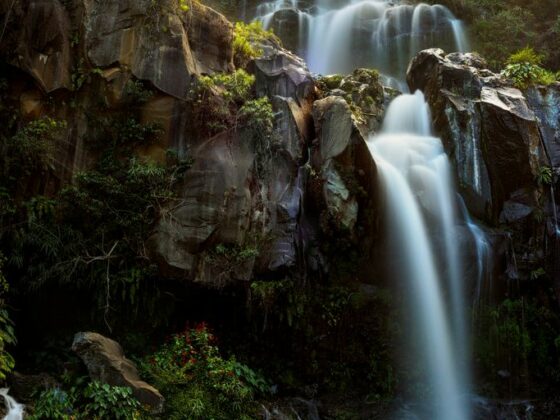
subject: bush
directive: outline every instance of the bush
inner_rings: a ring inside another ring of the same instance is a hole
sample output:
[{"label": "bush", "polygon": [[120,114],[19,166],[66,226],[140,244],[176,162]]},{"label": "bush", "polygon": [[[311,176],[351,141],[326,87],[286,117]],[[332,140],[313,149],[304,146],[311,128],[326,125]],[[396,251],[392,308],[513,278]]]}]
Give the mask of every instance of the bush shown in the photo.
[{"label": "bush", "polygon": [[221,95],[228,103],[233,102],[243,102],[249,99],[252,87],[256,78],[245,71],[240,69],[232,73],[216,73],[210,76],[200,76],[199,81],[200,87],[203,91],[218,90]]},{"label": "bush", "polygon": [[201,131],[210,136],[234,126],[237,113],[239,106],[251,98],[255,77],[241,69],[231,73],[218,73],[208,76],[203,76],[199,78],[197,85],[191,92],[195,106],[193,110],[196,120],[202,125]]},{"label": "bush", "polygon": [[6,346],[16,344],[16,339],[13,326],[13,323],[5,306],[5,295],[9,290],[9,285],[2,271],[5,259],[1,251],[0,253],[0,380],[4,380],[6,376],[15,366],[15,361],[11,354],[6,350]]},{"label": "bush", "polygon": [[84,395],[87,402],[84,407],[84,412],[87,418],[99,420],[108,419],[136,420],[140,418],[140,403],[133,397],[131,388],[125,387],[113,386],[96,382],[92,382],[85,388]]},{"label": "bush", "polygon": [[74,398],[64,391],[58,388],[46,389],[40,393],[38,398],[35,402],[33,412],[28,418],[32,420],[50,419],[51,420],[70,420],[74,417],[75,411],[73,406],[74,402]]},{"label": "bush", "polygon": [[142,369],[154,385],[163,392],[168,402],[166,417],[173,419],[228,419],[232,418],[243,419],[250,418],[255,412],[254,398],[255,392],[267,390],[266,382],[257,374],[246,366],[239,364],[234,358],[224,359],[220,356],[214,337],[203,323],[195,328],[173,336],[156,352],[141,363]]},{"label": "bush", "polygon": [[271,30],[265,30],[260,21],[254,21],[250,23],[236,22],[234,30],[233,48],[234,56],[234,62],[237,67],[245,67],[250,60],[259,57],[264,52],[257,44],[267,41],[273,42],[278,45],[282,45],[279,39]]},{"label": "bush", "polygon": [[549,71],[541,67],[543,56],[535,52],[532,48],[527,47],[509,56],[507,60],[507,66],[501,73],[506,77],[512,80],[515,86],[521,89],[525,89],[532,85],[548,85],[556,81],[556,75]]},{"label": "bush", "polygon": [[13,136],[0,139],[0,175],[0,186],[4,185],[8,189],[14,188],[30,175],[43,174],[53,168],[55,147],[66,125],[67,122],[46,117],[31,121],[18,130]]},{"label": "bush", "polygon": [[529,47],[525,47],[510,56],[507,60],[507,64],[528,64],[540,66],[542,63],[544,56],[535,52],[533,48]]}]

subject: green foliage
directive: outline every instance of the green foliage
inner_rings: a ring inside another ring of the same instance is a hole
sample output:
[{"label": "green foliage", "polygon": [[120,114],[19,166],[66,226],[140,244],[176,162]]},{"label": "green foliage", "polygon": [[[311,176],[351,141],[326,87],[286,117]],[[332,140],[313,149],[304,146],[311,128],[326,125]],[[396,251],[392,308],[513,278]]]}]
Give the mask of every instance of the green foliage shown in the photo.
[{"label": "green foliage", "polygon": [[501,69],[510,55],[516,51],[528,45],[534,46],[538,50],[544,52],[543,67],[555,69],[560,67],[560,38],[556,36],[556,29],[558,25],[557,0],[433,0],[429,3],[439,3],[448,6],[460,18],[466,20],[470,27],[470,35],[474,45],[474,49],[487,59],[491,67],[495,70]]},{"label": "green foliage", "polygon": [[6,376],[15,367],[15,361],[12,355],[6,350],[6,346],[16,344],[16,339],[12,322],[7,311],[5,301],[5,296],[9,290],[9,285],[2,271],[5,261],[4,255],[0,251],[0,380],[4,380]]},{"label": "green foliage", "polygon": [[87,83],[91,83],[93,76],[102,74],[102,70],[99,68],[92,68],[87,65],[83,58],[80,59],[75,66],[71,75],[72,90],[78,91]]},{"label": "green foliage", "polygon": [[74,407],[75,399],[70,395],[64,391],[58,388],[50,388],[42,391],[34,402],[33,413],[27,417],[31,420],[51,419],[49,420],[70,420],[74,417],[75,411]]},{"label": "green foliage", "polygon": [[268,97],[263,97],[261,98],[247,101],[239,110],[239,118],[243,121],[245,126],[249,128],[255,132],[259,133],[263,136],[270,136],[272,132],[274,120],[274,114],[272,109],[272,105]]},{"label": "green foliage", "polygon": [[553,180],[553,172],[551,167],[547,166],[540,166],[538,169],[538,173],[536,177],[537,182],[539,186],[551,185]]},{"label": "green foliage", "polygon": [[272,158],[274,150],[273,144],[274,138],[273,134],[274,120],[274,115],[271,103],[267,96],[260,98],[247,101],[240,109],[238,114],[239,120],[244,128],[243,139],[249,141],[250,146],[257,156],[255,168],[257,175],[261,175],[265,173],[266,169],[270,167],[269,163]]},{"label": "green foliage", "polygon": [[556,81],[556,75],[545,69],[540,66],[543,56],[536,53],[532,48],[527,47],[510,56],[507,61],[507,65],[502,74],[513,81],[516,87],[523,89],[535,84],[548,85]]},{"label": "green foliage", "polygon": [[193,111],[196,119],[202,127],[200,131],[206,132],[209,136],[236,126],[236,118],[239,106],[250,99],[255,78],[240,68],[233,73],[216,73],[212,75],[200,77],[196,86],[191,92],[192,99],[195,105]]},{"label": "green foliage", "polygon": [[529,64],[539,66],[541,65],[543,60],[544,56],[535,52],[533,48],[529,47],[525,47],[510,56],[507,60],[507,64]]},{"label": "green foliage", "polygon": [[224,99],[228,103],[234,102],[239,103],[243,102],[249,99],[250,93],[255,80],[255,76],[248,74],[244,69],[239,69],[232,73],[215,73],[209,76],[201,76],[199,79],[199,84],[201,89],[207,91],[216,89]]},{"label": "green foliage", "polygon": [[267,41],[281,46],[281,42],[271,30],[265,30],[260,21],[254,21],[249,23],[239,22],[235,22],[233,44],[234,62],[237,67],[245,67],[249,61],[262,55],[263,51],[259,45]]},{"label": "green foliage", "polygon": [[[520,299],[507,299],[495,307],[491,306],[482,307],[474,314],[475,328],[475,359],[481,372],[485,372],[484,379],[490,384],[494,384],[496,372],[501,369],[509,371],[512,375],[511,385],[519,385],[519,381],[523,378],[527,381],[529,374],[535,378],[551,380],[557,383],[560,381],[560,353],[555,344],[560,334],[560,319],[548,308],[531,301]],[[533,272],[533,277],[537,278],[545,275],[544,270],[538,269]],[[490,392],[497,392],[496,386],[489,386]]]},{"label": "green foliage", "polygon": [[161,163],[139,157],[136,151],[155,142],[161,130],[157,125],[139,123],[137,105],[149,100],[151,92],[138,82],[130,82],[126,86],[122,109],[113,111],[110,116],[96,116],[90,123],[97,128],[84,143],[90,147],[89,154],[92,158],[87,171],[76,173],[73,182],[50,196],[39,195],[34,191],[26,192],[30,181],[39,180],[52,169],[54,147],[66,123],[49,118],[32,121],[10,135],[3,130],[1,140],[0,168],[5,174],[0,180],[0,219],[3,228],[0,232],[0,249],[9,250],[7,268],[17,282],[20,292],[36,289],[52,283],[66,283],[79,288],[92,288],[95,304],[106,324],[110,325],[111,313],[118,308],[127,307],[127,314],[137,314],[140,310],[154,309],[159,290],[155,287],[156,269],[147,259],[145,242],[162,207],[168,202],[175,199],[174,186],[190,165],[190,161],[169,152],[167,163]]},{"label": "green foliage", "polygon": [[184,12],[186,12],[190,10],[190,6],[187,4],[187,0],[178,0],[180,9]]},{"label": "green foliage", "polygon": [[54,151],[66,126],[66,122],[46,117],[29,122],[18,130],[13,136],[0,138],[0,169],[2,176],[0,180],[0,185],[9,190],[14,191],[27,176],[34,175],[43,175],[54,168]]},{"label": "green foliage", "polygon": [[175,419],[226,419],[233,418],[246,419],[251,418],[255,408],[253,400],[255,393],[265,390],[266,382],[247,366],[239,364],[234,358],[223,359],[220,355],[213,335],[202,322],[195,328],[173,336],[156,352],[140,363],[144,373],[155,386],[163,392],[168,402],[167,407],[166,418]]},{"label": "green foliage", "polygon": [[126,84],[124,90],[124,101],[128,104],[144,104],[153,97],[153,92],[150,90],[145,88],[144,84],[138,80],[129,80]]},{"label": "green foliage", "polygon": [[87,402],[84,407],[84,413],[87,418],[100,420],[105,419],[109,419],[136,420],[140,418],[140,403],[133,397],[131,388],[125,387],[113,386],[93,381],[87,386],[84,392],[84,396]]}]

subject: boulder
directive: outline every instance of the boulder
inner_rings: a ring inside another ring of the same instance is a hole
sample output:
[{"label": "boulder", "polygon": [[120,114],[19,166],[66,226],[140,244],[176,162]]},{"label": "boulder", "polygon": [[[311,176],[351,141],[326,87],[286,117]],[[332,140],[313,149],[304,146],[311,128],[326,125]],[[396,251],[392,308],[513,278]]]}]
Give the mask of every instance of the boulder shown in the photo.
[{"label": "boulder", "polygon": [[301,58],[282,48],[273,41],[265,41],[257,46],[262,50],[263,54],[254,60],[254,64],[250,66],[255,74],[256,79],[255,86],[257,97],[266,96],[270,97],[277,96],[294,99],[300,107],[305,108],[309,107],[314,98],[315,92],[315,83],[305,63]]},{"label": "boulder", "polygon": [[205,260],[203,251],[219,244],[242,244],[251,222],[251,201],[250,180],[254,154],[235,134],[225,132],[206,141],[193,151],[194,166],[188,170],[179,192],[179,197],[162,216],[149,240],[151,255],[158,263],[162,271],[171,275],[188,276],[195,281],[210,283],[215,280],[203,275],[202,266]]},{"label": "boulder", "polygon": [[[341,228],[353,232],[359,217],[359,200],[367,212],[374,212],[373,204],[376,187],[376,166],[368,150],[367,145],[358,127],[348,104],[344,98],[337,96],[329,96],[315,102],[313,108],[313,114],[316,137],[316,141],[312,156],[312,164],[315,171],[320,175],[322,182],[322,195],[329,217]],[[363,223],[370,215],[362,214]]]},{"label": "boulder", "polygon": [[[537,186],[535,180],[541,166],[548,163],[541,142],[539,121],[523,93],[510,85],[508,81],[486,69],[484,60],[475,54],[445,54],[440,48],[421,51],[410,64],[407,77],[411,91],[421,89],[425,94],[432,111],[435,131],[442,139],[445,147],[456,167],[460,190],[471,213],[491,223],[496,223],[500,219],[506,203],[511,200],[519,201],[521,194],[525,206],[533,207],[537,206],[535,193]],[[514,212],[516,216],[529,215],[531,211]],[[504,217],[510,218],[512,207],[508,206]]]},{"label": "boulder", "polygon": [[359,68],[353,71],[352,74],[346,76],[336,75],[330,75],[321,77],[318,84],[324,96],[338,96],[343,97],[350,106],[357,125],[364,137],[367,137],[377,132],[380,128],[386,104],[386,96],[390,97],[395,96],[389,88],[385,89],[381,84],[379,74],[376,70]]},{"label": "boulder", "polygon": [[130,360],[125,357],[122,347],[115,341],[94,332],[80,332],[75,335],[72,346],[72,350],[83,360],[89,372],[91,379],[97,381],[115,386],[122,386],[131,388],[134,396],[141,403],[148,406],[155,412],[160,413],[163,409],[164,399],[158,390],[140,379],[136,366]]},{"label": "boulder", "polygon": [[61,387],[54,378],[47,373],[31,374],[25,374],[15,371],[10,375],[10,393],[17,401],[27,403],[33,401],[37,394],[37,393],[47,389]]}]

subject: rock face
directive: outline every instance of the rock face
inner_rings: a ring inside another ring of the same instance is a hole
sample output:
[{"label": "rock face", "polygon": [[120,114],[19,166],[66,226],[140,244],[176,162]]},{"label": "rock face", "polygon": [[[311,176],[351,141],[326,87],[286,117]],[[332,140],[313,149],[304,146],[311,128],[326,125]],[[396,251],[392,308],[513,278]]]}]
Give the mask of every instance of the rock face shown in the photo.
[{"label": "rock face", "polygon": [[100,3],[93,0],[85,0],[84,5],[85,14],[82,22],[87,54],[93,65],[99,67],[118,65],[129,67],[133,75],[140,79],[149,80],[160,90],[174,97],[183,98],[187,95],[193,76],[216,71],[231,71],[233,67],[232,62],[232,25],[220,14],[196,2],[188,13],[181,12],[178,2],[169,0],[154,3],[150,0],[130,1],[113,1]]},{"label": "rock face", "polygon": [[[138,79],[148,80],[161,91],[178,98],[185,98],[194,76],[218,71],[227,72],[233,70],[232,42],[233,30],[231,23],[217,12],[195,1],[188,12],[182,12],[177,1],[169,0],[154,2],[150,0],[126,1],[113,0],[101,2],[94,0],[74,0],[61,5],[60,1],[32,0],[4,12],[12,26],[0,50],[9,51],[10,45],[17,45],[16,50],[10,54],[10,62],[32,76],[46,93],[62,88],[72,89],[71,74],[79,70],[85,61],[97,68],[126,67]],[[86,57],[79,57],[75,50],[77,43],[84,47]]]},{"label": "rock face", "polygon": [[122,347],[115,341],[94,332],[80,332],[75,335],[72,346],[72,350],[77,353],[84,362],[92,379],[115,386],[123,386],[132,388],[134,397],[143,404],[151,407],[154,412],[161,412],[163,408],[164,399],[158,390],[141,380],[138,374],[136,366],[128,359],[124,355]]},{"label": "rock face", "polygon": [[255,76],[254,97],[269,97],[274,113],[274,135],[265,147],[253,144],[249,128],[231,127],[209,138],[195,120],[196,106],[188,92],[199,75],[233,71],[233,27],[222,15],[194,1],[185,12],[176,0],[152,1],[84,0],[58,1],[33,0],[0,6],[0,20],[8,22],[7,35],[0,39],[0,55],[10,66],[11,98],[27,120],[47,115],[67,121],[67,128],[56,154],[54,179],[46,179],[44,189],[53,194],[78,172],[89,168],[93,159],[88,144],[99,129],[95,119],[123,109],[130,83],[140,83],[154,94],[137,106],[141,123],[157,123],[164,132],[154,143],[133,151],[143,158],[164,162],[169,148],[194,162],[179,183],[177,198],[162,210],[147,243],[147,254],[159,267],[162,275],[214,287],[237,281],[246,282],[258,275],[306,275],[309,266],[322,273],[328,268],[316,245],[327,223],[333,237],[340,231],[355,240],[369,230],[375,170],[364,140],[368,133],[376,130],[382,117],[384,94],[375,72],[359,70],[339,84],[340,96],[330,87],[318,86],[302,59],[280,46],[275,39],[255,41],[262,54],[245,64],[245,70]]},{"label": "rock face", "polygon": [[540,168],[548,163],[541,141],[538,119],[522,92],[508,85],[507,81],[485,69],[483,59],[473,54],[446,54],[441,50],[434,49],[421,52],[414,59],[409,67],[408,80],[411,90],[422,89],[431,107],[436,133],[442,137],[448,152],[457,165],[459,184],[470,211],[479,217],[494,223],[500,220],[522,219],[528,215],[526,208],[536,207],[535,180]]},{"label": "rock face", "polygon": [[459,186],[470,212],[494,228],[493,236],[501,245],[503,261],[498,261],[497,266],[502,265],[510,279],[531,280],[530,272],[544,266],[560,291],[560,271],[557,261],[559,247],[556,232],[555,181],[560,162],[559,148],[560,132],[560,90],[558,84],[547,87],[535,87],[523,92],[513,87],[511,82],[486,69],[485,61],[475,54],[446,54],[437,48],[420,52],[410,64],[407,78],[411,90],[422,89],[430,105],[436,132],[443,139],[446,150],[454,162]]}]

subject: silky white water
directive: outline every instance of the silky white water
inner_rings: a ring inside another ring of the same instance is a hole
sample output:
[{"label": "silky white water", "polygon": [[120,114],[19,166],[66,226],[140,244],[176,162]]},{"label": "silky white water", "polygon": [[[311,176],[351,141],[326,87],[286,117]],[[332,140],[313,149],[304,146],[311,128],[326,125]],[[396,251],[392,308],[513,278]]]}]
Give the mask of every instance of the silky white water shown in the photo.
[{"label": "silky white water", "polygon": [[276,0],[262,3],[256,8],[256,19],[260,20],[267,29],[271,27],[282,37],[283,33],[282,26],[286,22],[285,11],[289,10],[297,13],[299,44],[297,53],[303,56],[312,71],[320,74],[348,73],[357,67],[375,67],[387,76],[386,82],[402,89],[407,89],[403,83],[406,69],[411,58],[419,51],[426,48],[437,46],[450,51],[465,51],[468,47],[467,39],[461,22],[445,6],[421,4],[417,5],[402,4],[398,1],[374,0],[349,1],[345,2],[324,0],[317,0],[310,2],[295,0]]},{"label": "silky white water", "polygon": [[[448,160],[440,140],[431,135],[429,110],[422,93],[418,91],[414,95],[407,94],[397,97],[388,108],[381,134],[372,137],[368,143],[370,151],[378,167],[378,176],[384,196],[386,222],[390,251],[399,257],[399,263],[393,267],[395,280],[410,292],[410,318],[414,324],[411,328],[415,333],[406,352],[414,352],[419,364],[426,367],[427,379],[433,398],[430,404],[433,412],[432,418],[438,420],[467,420],[470,416],[464,395],[469,389],[469,349],[462,277],[461,252],[457,238],[458,219],[455,193]],[[436,243],[438,238],[444,251],[442,256],[436,253]]]},{"label": "silky white water", "polygon": [[9,389],[3,387],[0,391],[0,395],[4,399],[6,411],[6,415],[2,420],[23,420],[24,406],[16,402],[14,398],[8,395]]}]

